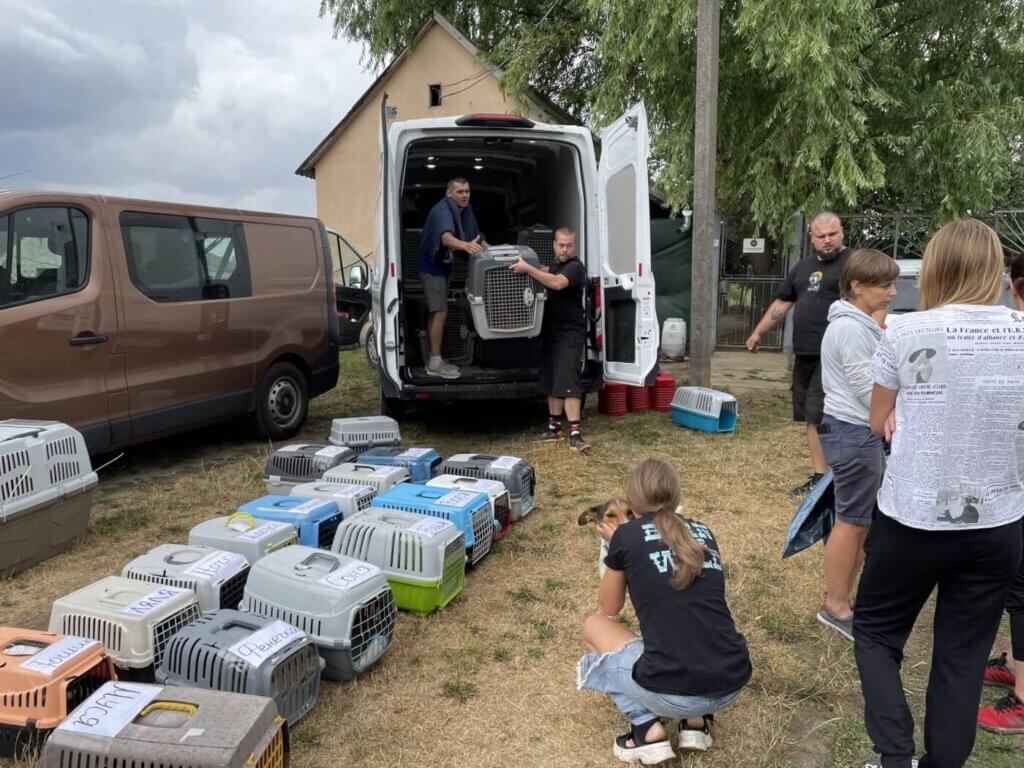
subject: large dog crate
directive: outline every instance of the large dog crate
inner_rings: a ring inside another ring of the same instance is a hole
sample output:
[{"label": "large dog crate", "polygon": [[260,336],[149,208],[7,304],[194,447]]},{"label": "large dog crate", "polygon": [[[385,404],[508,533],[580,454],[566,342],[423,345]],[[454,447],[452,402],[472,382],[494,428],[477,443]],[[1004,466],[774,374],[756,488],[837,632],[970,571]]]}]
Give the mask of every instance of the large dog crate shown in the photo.
[{"label": "large dog crate", "polygon": [[346,463],[326,472],[323,481],[345,484],[359,484],[367,486],[374,490],[375,494],[382,492],[396,485],[411,481],[409,470],[402,466],[358,463]]},{"label": "large dog crate", "polygon": [[294,525],[283,522],[258,520],[250,514],[237,512],[228,516],[220,516],[201,522],[192,528],[189,535],[189,544],[205,546],[237,553],[246,558],[250,565],[264,555],[279,548],[297,543],[297,531]]},{"label": "large dog crate", "polygon": [[535,473],[533,467],[523,459],[516,456],[483,454],[457,454],[444,461],[439,469],[439,473],[493,480],[503,483],[509,491],[513,523],[533,511],[535,500]]},{"label": "large dog crate", "polygon": [[303,444],[291,444],[283,447],[271,453],[267,460],[264,475],[265,484],[268,494],[287,495],[292,486],[319,479],[326,471],[355,457],[357,452],[353,449],[343,445]]},{"label": "large dog crate", "polygon": [[331,500],[336,503],[344,519],[353,514],[364,511],[370,507],[375,494],[371,487],[350,483],[338,483],[321,480],[292,487],[290,496],[311,499],[313,498]]},{"label": "large dog crate", "polygon": [[61,552],[86,533],[97,476],[92,470],[84,439],[78,431],[60,422],[5,420],[0,422],[0,577],[12,575]]},{"label": "large dog crate", "polygon": [[83,703],[53,733],[42,753],[42,768],[287,768],[289,747],[287,724],[270,698],[205,689],[152,685],[118,681],[106,683]]},{"label": "large dog crate", "polygon": [[449,521],[462,531],[465,541],[466,553],[470,564],[476,564],[490,551],[493,539],[494,529],[489,497],[483,493],[453,490],[416,484],[401,484],[377,496],[374,501],[374,507],[409,512]]},{"label": "large dog crate", "polygon": [[422,290],[422,283],[418,269],[418,262],[420,242],[422,237],[422,228],[403,228],[402,233],[401,249],[403,292]]},{"label": "large dog crate", "polygon": [[555,257],[553,244],[554,240],[554,229],[543,225],[533,225],[535,226],[522,229],[518,232],[517,242],[532,249],[536,254],[541,265],[549,267],[553,266],[555,262]]},{"label": "large dog crate", "polygon": [[274,552],[254,564],[241,609],[254,614],[279,619],[306,632],[315,644],[326,664],[323,674],[329,681],[351,680],[377,662],[388,649],[391,643],[397,610],[393,594],[383,573],[374,565],[333,553],[299,545]]},{"label": "large dog crate", "polygon": [[514,273],[508,268],[519,258],[538,268],[540,264],[536,254],[527,246],[495,246],[473,259],[467,286],[467,295],[476,332],[484,340],[537,337],[541,332],[546,294],[545,289],[528,275]]},{"label": "large dog crate", "polygon": [[249,561],[242,555],[234,552],[195,545],[163,544],[156,547],[134,559],[124,566],[121,573],[123,577],[157,584],[192,590],[195,594],[201,611],[209,611],[236,607],[241,599],[249,569]]},{"label": "large dog crate", "polygon": [[291,496],[269,495],[248,502],[239,507],[238,511],[252,515],[256,519],[290,523],[296,527],[299,544],[311,547],[328,548],[333,540],[334,534],[342,518],[342,513],[336,502],[330,499],[310,499]]},{"label": "large dog crate", "polygon": [[711,432],[731,432],[735,430],[738,417],[738,404],[735,397],[727,393],[708,388],[692,386],[685,386],[677,388],[670,407],[672,419],[675,424],[700,431]]},{"label": "large dog crate", "polygon": [[107,681],[116,679],[113,664],[100,643],[92,639],[0,626],[0,756],[22,758],[37,752],[49,734],[80,703]]},{"label": "large dog crate", "polygon": [[188,589],[159,585],[117,576],[110,576],[53,601],[48,631],[94,639],[102,643],[118,670],[118,676],[151,681],[154,668],[159,664],[170,638],[182,628],[200,616],[200,609],[194,592]]},{"label": "large dog crate", "polygon": [[361,454],[358,459],[359,464],[397,466],[405,468],[414,482],[425,482],[435,474],[436,467],[441,464],[442,458],[436,450],[429,448],[378,447]]},{"label": "large dog crate", "polygon": [[440,474],[427,482],[428,486],[477,492],[486,494],[490,501],[495,526],[494,541],[498,541],[504,538],[510,529],[512,518],[511,504],[509,492],[502,482],[480,478],[475,478],[449,474]]},{"label": "large dog crate", "polygon": [[456,526],[446,520],[397,510],[374,508],[365,513],[346,519],[339,527],[332,546],[334,552],[371,563],[383,571],[393,591],[397,607],[422,616],[446,605],[463,590],[465,576],[465,551],[464,536]]},{"label": "large dog crate", "polygon": [[223,610],[205,614],[173,637],[156,674],[157,683],[266,696],[274,699],[279,713],[293,726],[314,707],[318,696],[323,662],[316,647],[303,631],[280,620],[256,616],[234,610]]},{"label": "large dog crate", "polygon": [[[470,365],[474,357],[476,335],[471,322],[468,306],[465,302],[449,300],[447,314],[442,334],[441,355],[444,360],[459,365]],[[418,331],[421,356],[425,366],[429,360],[429,337],[425,328]]]},{"label": "large dog crate", "polygon": [[380,446],[396,446],[401,444],[401,436],[398,422],[391,417],[380,415],[358,417],[336,418],[332,422],[329,438],[330,444],[356,448],[370,448]]}]

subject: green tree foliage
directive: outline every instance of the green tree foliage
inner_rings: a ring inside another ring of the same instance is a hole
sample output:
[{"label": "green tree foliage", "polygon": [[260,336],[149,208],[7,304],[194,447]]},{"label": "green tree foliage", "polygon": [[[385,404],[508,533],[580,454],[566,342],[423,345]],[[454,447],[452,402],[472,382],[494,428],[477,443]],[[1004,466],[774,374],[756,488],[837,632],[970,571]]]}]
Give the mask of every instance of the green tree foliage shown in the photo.
[{"label": "green tree foliage", "polygon": [[[930,211],[939,221],[961,213],[1024,204],[1024,0],[722,0],[720,57],[719,204],[728,217],[778,231],[795,209],[867,207]],[[320,10],[334,17],[337,32],[363,43],[369,63],[378,67],[405,47],[433,10],[442,13],[504,69],[503,86],[512,96],[531,86],[597,130],[635,99],[645,100],[653,134],[654,173],[673,208],[690,204],[693,145],[696,0],[325,0]]]}]

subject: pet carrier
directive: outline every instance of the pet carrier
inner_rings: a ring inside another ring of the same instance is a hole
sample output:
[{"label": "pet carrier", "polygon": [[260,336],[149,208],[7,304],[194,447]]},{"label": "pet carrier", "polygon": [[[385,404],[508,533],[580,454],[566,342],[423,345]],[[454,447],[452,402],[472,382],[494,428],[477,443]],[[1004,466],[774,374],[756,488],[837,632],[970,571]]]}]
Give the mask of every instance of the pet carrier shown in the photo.
[{"label": "pet carrier", "polygon": [[422,289],[421,280],[418,268],[419,247],[423,229],[415,228],[404,228],[402,232],[401,250],[403,291],[407,293],[413,291]]},{"label": "pet carrier", "polygon": [[397,607],[423,616],[447,604],[463,590],[465,571],[465,547],[463,533],[447,520],[394,510],[375,508],[347,519],[339,526],[332,548],[334,552],[371,563],[383,571],[393,591]]},{"label": "pet carrier", "polygon": [[350,680],[376,662],[390,646],[397,610],[392,592],[381,570],[374,565],[333,553],[297,545],[270,554],[253,565],[241,609],[247,612],[280,620],[299,628],[309,635],[325,662],[324,676],[331,681]]},{"label": "pet carrier", "polygon": [[512,515],[510,497],[507,489],[503,483],[498,481],[447,474],[441,474],[427,482],[428,486],[440,487],[458,490],[464,490],[484,493],[490,498],[492,514],[495,522],[495,529],[494,540],[498,541],[506,536],[510,528]]},{"label": "pet carrier", "polygon": [[53,733],[42,753],[42,768],[238,768],[287,768],[289,748],[287,725],[270,698],[195,688],[164,686],[117,681],[106,683],[77,708]]},{"label": "pet carrier", "polygon": [[245,557],[250,565],[264,555],[279,548],[297,543],[297,532],[295,526],[290,523],[258,520],[248,513],[235,513],[228,516],[219,516],[198,524],[191,529],[189,536],[189,544],[205,546],[237,553]]},{"label": "pet carrier", "polygon": [[115,679],[114,666],[100,643],[93,639],[16,628],[0,627],[0,756],[20,758],[37,751],[51,731],[82,701],[107,681]]},{"label": "pet carrier", "polygon": [[442,463],[438,473],[493,480],[503,483],[509,491],[513,522],[520,520],[533,510],[535,501],[535,474],[531,465],[523,459],[514,456],[482,454],[456,454]]},{"label": "pet carrier", "polygon": [[177,587],[153,584],[117,576],[110,576],[53,601],[48,631],[96,639],[101,642],[117,667],[119,676],[137,679],[152,679],[153,669],[161,660],[169,639],[184,626],[201,616],[194,591]]},{"label": "pet carrier", "polygon": [[[441,355],[443,359],[457,365],[469,365],[473,363],[475,346],[475,337],[469,317],[468,306],[463,302],[449,301],[445,324],[443,330],[441,346]],[[429,336],[424,328],[417,332],[419,336],[420,352],[424,365],[429,361]]]},{"label": "pet carrier", "polygon": [[203,546],[171,544],[163,544],[152,549],[129,562],[122,570],[121,575],[126,578],[192,590],[195,594],[201,611],[211,611],[219,609],[236,607],[241,599],[250,564],[242,554]]},{"label": "pet carrier", "polygon": [[342,514],[342,519],[369,508],[375,493],[371,487],[350,483],[336,483],[322,480],[315,482],[303,484],[293,487],[290,496],[309,499],[315,498],[335,501]]},{"label": "pet carrier", "polygon": [[326,471],[355,457],[357,452],[353,449],[340,445],[306,444],[292,444],[276,450],[268,457],[264,473],[265,486],[269,494],[287,495],[292,486],[320,479]]},{"label": "pet carrier", "polygon": [[735,398],[730,394],[703,387],[683,386],[676,390],[671,406],[672,421],[678,425],[705,432],[734,432],[738,417],[738,404]]},{"label": "pet carrier", "polygon": [[317,700],[323,663],[314,644],[303,631],[280,620],[256,616],[234,610],[223,610],[205,614],[173,637],[156,672],[157,683],[267,696],[275,700],[279,712],[292,726],[311,710]]},{"label": "pet carrier", "polygon": [[443,460],[436,450],[428,448],[381,447],[372,449],[359,455],[358,462],[363,464],[400,466],[408,470],[413,482],[427,482],[435,473],[436,468]]},{"label": "pet carrier", "polygon": [[404,484],[394,487],[376,497],[373,504],[375,508],[398,510],[448,520],[462,531],[465,541],[466,552],[470,564],[476,564],[490,551],[494,532],[493,517],[488,496],[480,492],[452,490],[415,484]]},{"label": "pet carrier", "polygon": [[484,340],[537,337],[541,332],[546,291],[528,275],[514,273],[508,267],[520,257],[529,264],[539,268],[539,261],[533,250],[525,246],[494,246],[473,259],[467,287],[467,296],[477,334]]},{"label": "pet carrier", "polygon": [[541,265],[551,267],[555,263],[554,246],[554,230],[544,225],[533,225],[535,226],[519,230],[517,242],[530,248],[535,252]]},{"label": "pet carrier", "polygon": [[78,431],[60,422],[5,420],[0,422],[0,576],[12,575],[61,552],[86,532],[97,476],[92,470],[84,439]]},{"label": "pet carrier", "polygon": [[341,418],[333,419],[329,439],[330,444],[355,448],[370,448],[378,446],[396,446],[401,444],[401,437],[398,422],[389,417],[381,415]]},{"label": "pet carrier", "polygon": [[314,498],[312,499],[290,496],[268,495],[243,504],[237,511],[249,514],[258,519],[281,522],[287,522],[295,526],[297,530],[299,544],[311,547],[326,548],[330,546],[336,529],[342,518],[341,511],[334,500]]},{"label": "pet carrier", "polygon": [[373,489],[375,493],[379,493],[398,484],[408,482],[410,478],[409,470],[401,466],[393,466],[357,463],[347,463],[339,466],[325,473],[323,480],[327,482],[356,484],[365,485]]}]

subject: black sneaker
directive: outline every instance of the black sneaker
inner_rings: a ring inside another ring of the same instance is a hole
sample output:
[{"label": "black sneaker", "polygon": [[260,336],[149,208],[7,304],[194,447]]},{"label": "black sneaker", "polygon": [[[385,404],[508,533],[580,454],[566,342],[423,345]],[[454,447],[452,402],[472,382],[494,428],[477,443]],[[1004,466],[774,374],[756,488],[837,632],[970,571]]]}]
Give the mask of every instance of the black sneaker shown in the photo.
[{"label": "black sneaker", "polygon": [[823,475],[822,473],[815,473],[810,475],[808,480],[803,484],[794,488],[790,492],[791,497],[800,497],[804,496],[810,492]]},{"label": "black sneaker", "polygon": [[574,433],[570,435],[569,444],[572,450],[582,453],[589,451],[591,447],[582,437],[581,433]]},{"label": "black sneaker", "polygon": [[551,429],[549,428],[544,430],[543,434],[538,438],[538,442],[545,443],[553,443],[561,441],[563,438],[562,430],[558,429]]}]

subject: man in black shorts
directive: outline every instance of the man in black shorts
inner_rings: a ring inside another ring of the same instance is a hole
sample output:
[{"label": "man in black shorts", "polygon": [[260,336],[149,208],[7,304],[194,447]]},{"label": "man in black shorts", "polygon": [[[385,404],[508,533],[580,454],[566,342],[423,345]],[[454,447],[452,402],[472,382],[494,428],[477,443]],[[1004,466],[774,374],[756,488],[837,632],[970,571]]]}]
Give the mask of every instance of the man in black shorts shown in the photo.
[{"label": "man in black shorts", "polygon": [[804,258],[791,269],[775,299],[746,342],[746,349],[755,353],[761,342],[761,336],[783,320],[790,308],[794,307],[793,324],[793,344],[795,356],[792,375],[793,421],[805,422],[812,472],[807,482],[791,490],[794,496],[806,494],[828,469],[818,438],[817,427],[822,421],[824,402],[820,361],[821,342],[828,323],[828,311],[832,303],[840,298],[839,279],[850,250],[844,246],[844,234],[839,216],[830,211],[822,211],[813,218],[810,227],[810,240],[815,253]]},{"label": "man in black shorts", "polygon": [[510,267],[514,272],[530,275],[548,290],[542,335],[543,355],[538,380],[538,390],[547,396],[549,417],[542,439],[546,441],[556,441],[562,438],[562,415],[564,411],[569,423],[569,444],[572,449],[581,452],[587,451],[589,446],[582,437],[580,426],[583,389],[580,375],[586,340],[586,323],[583,299],[587,278],[585,266],[575,257],[576,232],[568,227],[560,227],[554,234],[554,251],[556,262],[549,270],[539,269],[528,264],[521,259]]}]

